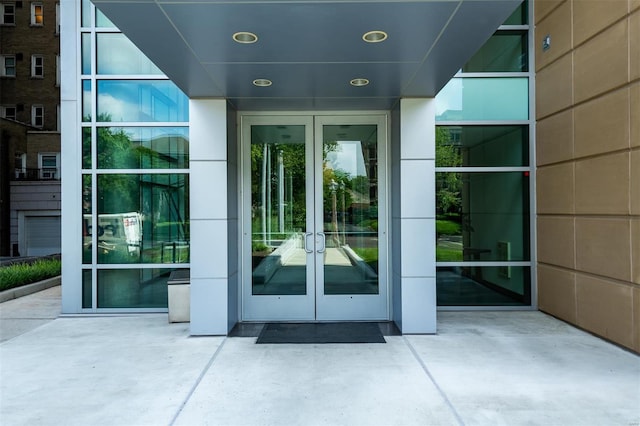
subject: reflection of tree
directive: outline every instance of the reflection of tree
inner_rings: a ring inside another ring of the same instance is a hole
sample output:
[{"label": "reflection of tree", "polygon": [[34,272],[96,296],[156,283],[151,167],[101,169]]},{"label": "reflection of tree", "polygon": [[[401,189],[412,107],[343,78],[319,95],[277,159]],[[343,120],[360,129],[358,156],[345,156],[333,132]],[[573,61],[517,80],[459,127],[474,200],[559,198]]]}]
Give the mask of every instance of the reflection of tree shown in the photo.
[{"label": "reflection of tree", "polygon": [[[251,144],[251,184],[253,219],[254,219],[253,232],[278,232],[282,230],[286,232],[293,232],[304,230],[306,226],[305,171],[305,145],[301,143],[291,143],[287,144],[275,143]],[[284,223],[280,224],[276,218],[280,209],[284,209]]]},{"label": "reflection of tree", "polygon": [[[459,215],[461,211],[461,201],[462,181],[460,173],[440,173],[436,185],[436,204],[437,214],[444,215]],[[462,156],[458,147],[452,144],[450,140],[449,133],[447,129],[436,127],[436,167],[457,167],[462,165]]]}]

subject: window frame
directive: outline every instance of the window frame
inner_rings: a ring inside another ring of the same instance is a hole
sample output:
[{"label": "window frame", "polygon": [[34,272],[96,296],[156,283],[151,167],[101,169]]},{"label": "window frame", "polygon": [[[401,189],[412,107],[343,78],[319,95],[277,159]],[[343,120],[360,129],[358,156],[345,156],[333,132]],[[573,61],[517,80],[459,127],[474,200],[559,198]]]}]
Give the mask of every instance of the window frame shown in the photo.
[{"label": "window frame", "polygon": [[[3,118],[12,120],[16,121],[17,119],[17,109],[16,105],[2,105],[0,108],[0,113]],[[13,116],[7,116],[7,110],[11,110],[12,109],[13,111]]]},{"label": "window frame", "polygon": [[[40,104],[34,104],[33,106],[32,104],[31,117],[31,124],[33,127],[42,128],[44,127],[44,106]],[[38,117],[41,121],[41,125],[37,123]],[[40,112],[42,113],[38,114],[38,110],[42,111]]]},{"label": "window frame", "polygon": [[[40,54],[35,54],[31,56],[31,78],[44,78],[44,56]],[[38,59],[41,62],[38,66]]]},{"label": "window frame", "polygon": [[[1,66],[0,71],[0,76],[8,78],[15,78],[17,73],[17,64],[16,55],[0,55]],[[13,60],[13,65],[8,67],[6,62],[9,60]],[[9,68],[13,69],[13,73],[6,72]]]},{"label": "window frame", "polygon": [[[13,26],[15,26],[16,8],[16,7],[15,3],[4,3],[0,4],[1,11],[0,18],[0,25]],[[12,22],[7,22],[6,18],[7,16],[11,16],[12,18]],[[8,13],[7,12],[7,8],[12,8],[12,12]]]},{"label": "window frame", "polygon": [[55,6],[56,20],[55,34],[58,35],[60,34],[60,4],[58,1]]},{"label": "window frame", "polygon": [[[44,20],[44,7],[42,2],[32,2],[30,8],[30,26],[43,26]],[[39,13],[37,12],[39,7]]]},{"label": "window frame", "polygon": [[[57,179],[60,174],[60,152],[38,152],[38,165],[39,175],[40,179]],[[46,157],[53,157],[55,160],[55,167],[44,167],[43,161]],[[49,175],[53,170],[53,174]]]}]

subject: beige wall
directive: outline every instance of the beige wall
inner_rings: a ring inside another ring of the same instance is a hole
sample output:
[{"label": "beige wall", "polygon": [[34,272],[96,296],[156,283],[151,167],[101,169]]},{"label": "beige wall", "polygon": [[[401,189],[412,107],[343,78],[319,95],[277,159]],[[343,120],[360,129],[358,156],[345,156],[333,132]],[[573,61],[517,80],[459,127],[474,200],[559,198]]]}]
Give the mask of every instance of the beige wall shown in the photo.
[{"label": "beige wall", "polygon": [[[538,287],[540,309],[640,353],[640,0],[535,0],[535,50],[536,64]],[[548,34],[551,39],[550,49],[542,51],[542,41]]]}]

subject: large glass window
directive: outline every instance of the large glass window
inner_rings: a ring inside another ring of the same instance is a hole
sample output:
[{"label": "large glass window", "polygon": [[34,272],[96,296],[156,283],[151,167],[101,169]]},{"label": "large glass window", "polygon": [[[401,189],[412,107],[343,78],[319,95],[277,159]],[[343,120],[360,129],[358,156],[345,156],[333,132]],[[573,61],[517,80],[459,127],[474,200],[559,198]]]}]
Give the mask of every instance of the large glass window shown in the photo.
[{"label": "large glass window", "polygon": [[482,167],[529,166],[529,126],[497,125],[495,126],[439,126],[436,130],[436,167]]},{"label": "large glass window", "polygon": [[92,211],[92,176],[87,174],[82,175],[82,236],[83,258],[83,264],[92,264]]},{"label": "large glass window", "polygon": [[91,80],[82,80],[82,121],[87,122],[91,121],[92,117],[92,97]]},{"label": "large glass window", "polygon": [[179,169],[188,168],[188,127],[142,127],[130,128],[98,127],[97,132],[97,153],[98,168],[107,169]]},{"label": "large glass window", "polygon": [[507,20],[502,25],[526,25],[528,22],[528,0],[526,0],[521,3]]},{"label": "large glass window", "polygon": [[97,270],[97,308],[167,308],[167,282],[171,273],[174,269],[125,269]]},{"label": "large glass window", "polygon": [[436,121],[528,120],[529,116],[528,105],[528,78],[511,78],[494,77],[490,78],[454,78],[443,88],[436,98]]},{"label": "large glass window", "polygon": [[457,173],[438,172],[436,176],[436,261],[526,261],[530,260],[529,245],[529,172]]},{"label": "large glass window", "polygon": [[188,99],[173,82],[166,80],[98,80],[97,85],[97,107],[98,121],[103,122],[119,121],[128,122],[188,122]]},{"label": "large glass window", "polygon": [[97,228],[98,262],[111,264],[126,263],[189,263],[189,225],[188,174],[105,174],[97,176],[98,198],[98,224]]},{"label": "large glass window", "polygon": [[82,169],[90,169],[92,164],[91,151],[91,140],[92,136],[90,127],[83,127],[82,130]]},{"label": "large glass window", "polygon": [[96,27],[105,28],[116,28],[112,21],[105,16],[99,9],[96,9]]},{"label": "large glass window", "polygon": [[82,33],[81,38],[81,48],[82,64],[82,68],[81,72],[83,75],[87,75],[91,74],[91,63],[92,59],[91,42],[91,33]]},{"label": "large glass window", "polygon": [[92,308],[92,272],[89,268],[82,271],[82,308]]},{"label": "large glass window", "polygon": [[101,33],[97,35],[97,74],[129,74],[127,75],[151,74],[158,75],[162,73],[134,44],[121,33]]},{"label": "large glass window", "polygon": [[437,296],[437,305],[443,306],[526,306],[531,304],[531,269],[527,266],[493,266],[489,267],[469,266],[443,266],[436,269]]},{"label": "large glass window", "polygon": [[528,44],[526,31],[499,31],[495,33],[465,65],[462,69],[463,72],[526,72],[528,67],[528,55],[527,48]]}]

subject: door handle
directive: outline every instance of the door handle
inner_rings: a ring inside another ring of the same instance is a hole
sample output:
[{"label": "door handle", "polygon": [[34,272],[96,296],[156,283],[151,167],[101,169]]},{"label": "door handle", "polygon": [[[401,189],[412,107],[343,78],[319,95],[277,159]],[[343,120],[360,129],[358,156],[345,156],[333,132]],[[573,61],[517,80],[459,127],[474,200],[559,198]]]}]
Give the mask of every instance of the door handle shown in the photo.
[{"label": "door handle", "polygon": [[313,253],[313,250],[310,250],[308,247],[308,237],[312,236],[314,234],[310,232],[306,232],[304,238],[304,249],[306,253]]},{"label": "door handle", "polygon": [[317,235],[321,237],[322,237],[322,248],[317,250],[318,253],[322,253],[325,252],[326,246],[326,238],[325,233],[321,232],[318,232]]}]

